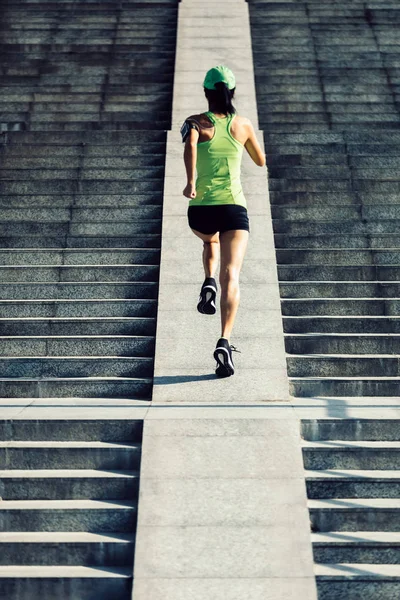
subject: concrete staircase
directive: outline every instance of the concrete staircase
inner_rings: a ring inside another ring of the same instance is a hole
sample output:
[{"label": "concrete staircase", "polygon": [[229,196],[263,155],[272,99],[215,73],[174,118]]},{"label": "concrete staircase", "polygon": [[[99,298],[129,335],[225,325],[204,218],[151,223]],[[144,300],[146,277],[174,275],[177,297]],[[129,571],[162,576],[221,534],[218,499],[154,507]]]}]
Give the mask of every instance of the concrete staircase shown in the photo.
[{"label": "concrete staircase", "polygon": [[400,221],[400,112],[400,41],[398,33],[400,10],[398,3],[387,0],[368,2],[310,2],[251,0],[250,7],[260,125],[265,134],[271,200],[291,391],[294,396],[397,396],[400,380],[399,364],[400,250],[398,233]]},{"label": "concrete staircase", "polygon": [[0,598],[13,600],[52,599],[108,599],[128,600],[131,596],[133,559],[137,509],[142,431],[142,421],[56,421],[3,421],[0,426]]},{"label": "concrete staircase", "polygon": [[53,3],[3,2],[2,81],[0,104],[2,134],[0,252],[1,339],[0,384],[1,396],[34,397],[120,397],[147,399],[151,396],[161,223],[165,138],[170,118],[176,27],[176,1],[159,4],[63,2]]},{"label": "concrete staircase", "polygon": [[343,419],[339,420],[302,420],[303,454],[310,514],[315,567],[319,600],[333,600],[337,598],[375,600],[379,599],[396,600],[400,594],[400,434],[400,422],[396,420]]},{"label": "concrete staircase", "polygon": [[51,421],[0,421],[0,598],[17,599],[125,600],[131,597],[133,559],[142,423],[138,421],[57,420],[58,398],[90,399],[88,406],[101,397],[110,405],[117,399],[150,400],[152,390],[166,134],[170,124],[178,0],[109,2],[76,0],[45,2],[0,0],[0,42],[0,398],[46,398],[47,407],[55,406]]}]

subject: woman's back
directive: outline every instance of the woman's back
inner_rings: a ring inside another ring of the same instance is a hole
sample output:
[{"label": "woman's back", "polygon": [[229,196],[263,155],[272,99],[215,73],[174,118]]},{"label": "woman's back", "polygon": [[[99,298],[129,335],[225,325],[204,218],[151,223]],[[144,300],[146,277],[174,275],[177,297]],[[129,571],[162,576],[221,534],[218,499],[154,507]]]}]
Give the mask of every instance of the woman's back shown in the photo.
[{"label": "woman's back", "polygon": [[219,117],[210,111],[204,114],[210,125],[204,128],[200,126],[200,131],[205,133],[199,137],[197,148],[197,159],[196,166],[197,170],[196,191],[196,197],[190,201],[190,205],[210,205],[237,204],[246,207],[246,202],[242,189],[240,178],[240,169],[243,150],[243,144],[233,136],[232,125],[237,119],[235,114]]}]

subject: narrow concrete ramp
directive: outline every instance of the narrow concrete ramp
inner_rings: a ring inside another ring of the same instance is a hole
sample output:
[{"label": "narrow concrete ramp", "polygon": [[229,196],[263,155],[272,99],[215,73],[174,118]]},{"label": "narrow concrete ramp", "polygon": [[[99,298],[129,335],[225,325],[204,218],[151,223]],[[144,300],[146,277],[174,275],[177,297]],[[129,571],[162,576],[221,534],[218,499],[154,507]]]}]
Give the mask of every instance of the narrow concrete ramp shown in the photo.
[{"label": "narrow concrete ramp", "polygon": [[204,277],[201,257],[203,243],[192,234],[187,222],[187,199],[182,196],[185,179],[182,145],[179,130],[186,116],[208,110],[202,84],[206,71],[214,65],[225,64],[234,70],[237,80],[237,99],[235,103],[239,113],[250,117],[257,131],[258,125],[250,31],[247,4],[241,0],[225,2],[221,5],[193,0],[185,0],[180,4],[174,86],[172,129],[168,136],[164,196],[162,250],[153,403],[200,402],[246,403],[288,399],[288,390],[277,274],[267,184],[267,170],[256,167],[246,154],[243,167],[243,184],[248,203],[251,229],[249,245],[241,277],[241,304],[231,342],[242,352],[235,355],[236,375],[229,380],[217,381],[213,352],[220,333],[219,309],[214,316],[201,315],[195,310]]},{"label": "narrow concrete ramp", "polygon": [[255,600],[314,600],[316,596],[299,431],[298,420],[268,418],[268,407],[256,415],[248,408],[240,415],[239,409],[227,408],[214,418],[215,408],[181,408],[178,415],[172,406],[161,410],[153,406],[145,421],[134,575],[134,600],[205,600],[238,600],[244,598]]}]

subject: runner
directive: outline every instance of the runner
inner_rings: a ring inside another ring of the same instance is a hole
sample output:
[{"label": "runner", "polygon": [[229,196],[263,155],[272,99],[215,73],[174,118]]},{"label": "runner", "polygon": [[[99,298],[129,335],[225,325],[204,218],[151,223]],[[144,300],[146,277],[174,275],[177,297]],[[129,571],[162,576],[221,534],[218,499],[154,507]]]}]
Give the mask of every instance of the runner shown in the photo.
[{"label": "runner", "polygon": [[234,74],[226,66],[217,66],[207,72],[203,85],[209,108],[207,112],[186,118],[181,130],[182,139],[185,143],[184,156],[187,178],[187,184],[182,193],[189,199],[188,220],[193,233],[203,241],[203,263],[205,275],[197,308],[202,314],[215,314],[217,289],[215,274],[220,256],[220,283],[221,335],[213,355],[217,362],[216,376],[227,377],[235,374],[231,351],[236,349],[229,343],[239,303],[239,277],[249,237],[249,223],[246,201],[242,189],[240,177],[241,161],[244,147],[257,166],[265,166],[265,156],[256,137],[254,129],[249,119],[238,115],[232,103],[236,85]]}]

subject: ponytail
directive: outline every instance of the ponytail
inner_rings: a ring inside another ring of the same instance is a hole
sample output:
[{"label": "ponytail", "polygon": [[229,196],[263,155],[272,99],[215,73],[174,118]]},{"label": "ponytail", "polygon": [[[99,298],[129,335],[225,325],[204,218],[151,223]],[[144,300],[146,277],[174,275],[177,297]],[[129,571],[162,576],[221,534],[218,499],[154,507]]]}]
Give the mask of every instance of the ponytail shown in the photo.
[{"label": "ponytail", "polygon": [[209,89],[205,88],[205,94],[207,98],[217,112],[224,114],[235,114],[236,110],[232,103],[233,95],[234,97],[235,88],[231,89],[228,88],[225,82],[219,82],[214,84],[215,89]]}]

